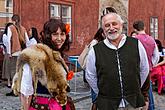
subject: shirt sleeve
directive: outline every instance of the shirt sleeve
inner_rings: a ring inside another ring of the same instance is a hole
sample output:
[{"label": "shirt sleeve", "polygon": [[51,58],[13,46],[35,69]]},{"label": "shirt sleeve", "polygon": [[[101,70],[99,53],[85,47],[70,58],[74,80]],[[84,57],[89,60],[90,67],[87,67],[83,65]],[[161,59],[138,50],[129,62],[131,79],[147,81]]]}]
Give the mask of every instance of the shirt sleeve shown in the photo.
[{"label": "shirt sleeve", "polygon": [[23,73],[21,83],[21,87],[20,91],[23,95],[28,96],[32,95],[34,92],[32,80],[32,76],[30,66],[28,64],[24,64],[23,69]]},{"label": "shirt sleeve", "polygon": [[89,46],[90,44],[90,49],[99,42],[95,39],[94,39],[90,42]]},{"label": "shirt sleeve", "polygon": [[29,38],[27,32],[25,32],[25,41],[28,42],[29,40]]},{"label": "shirt sleeve", "polygon": [[95,53],[93,47],[92,47],[89,52],[88,56],[87,57],[86,68],[86,72],[85,76],[86,74],[86,79],[90,86],[97,95],[99,91],[99,89],[98,91],[97,80],[97,76],[95,64],[96,60],[95,57]]},{"label": "shirt sleeve", "polygon": [[149,65],[147,55],[145,49],[140,41],[138,41],[138,45],[140,58],[140,73],[141,83],[141,87],[142,87],[144,83],[147,78],[147,77],[149,74]]},{"label": "shirt sleeve", "polygon": [[10,28],[8,26],[7,35],[7,43],[8,45],[6,47],[7,54],[11,54],[11,39],[12,33]]},{"label": "shirt sleeve", "polygon": [[6,48],[8,44],[7,39],[7,35],[5,34],[3,34],[2,41],[5,46]]},{"label": "shirt sleeve", "polygon": [[159,51],[157,46],[155,42],[155,46],[154,51],[152,57],[152,62],[153,66],[157,64],[159,60],[160,56],[159,58]]},{"label": "shirt sleeve", "polygon": [[29,47],[33,45],[37,44],[37,41],[33,38],[31,39],[27,42],[26,43],[26,47]]}]

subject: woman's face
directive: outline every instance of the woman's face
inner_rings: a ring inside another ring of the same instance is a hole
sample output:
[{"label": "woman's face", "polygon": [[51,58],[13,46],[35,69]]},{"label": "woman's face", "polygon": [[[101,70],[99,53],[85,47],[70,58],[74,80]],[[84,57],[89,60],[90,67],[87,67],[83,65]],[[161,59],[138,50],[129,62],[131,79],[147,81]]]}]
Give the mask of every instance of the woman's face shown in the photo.
[{"label": "woman's face", "polygon": [[59,49],[61,48],[64,43],[66,39],[66,35],[64,31],[63,33],[59,27],[57,31],[57,32],[51,34],[52,41],[56,48]]},{"label": "woman's face", "polygon": [[33,36],[32,35],[32,29],[29,29],[28,32],[29,37]]}]

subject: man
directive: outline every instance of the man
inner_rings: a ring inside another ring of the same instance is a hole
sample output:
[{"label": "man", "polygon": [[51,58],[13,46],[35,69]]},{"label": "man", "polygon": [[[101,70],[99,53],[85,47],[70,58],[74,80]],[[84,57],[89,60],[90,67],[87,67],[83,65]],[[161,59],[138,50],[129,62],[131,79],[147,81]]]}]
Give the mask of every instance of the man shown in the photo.
[{"label": "man", "polygon": [[[91,88],[91,92],[92,104],[93,102],[91,109],[92,110],[97,110],[96,102],[97,94],[96,95],[94,91],[93,93],[93,91]],[[102,21],[102,17],[107,14],[110,13],[117,13],[116,9],[112,7],[107,7],[103,10],[101,18]],[[102,36],[104,36],[104,33],[102,32]],[[106,38],[104,37],[104,39],[101,39],[103,40]],[[92,44],[91,48],[93,46]],[[103,31],[103,29],[101,30]],[[100,41],[101,41],[101,40],[100,40]]]},{"label": "man", "polygon": [[145,106],[145,101],[141,91],[141,87],[144,83],[148,75],[149,71],[149,66],[146,53],[144,48],[142,44],[136,39],[129,37],[125,36],[122,32],[123,25],[123,21],[119,15],[115,13],[109,13],[102,17],[102,27],[104,31],[106,38],[104,41],[97,44],[90,50],[87,58],[86,71],[86,78],[89,84],[94,91],[97,95],[97,98],[96,103],[99,110],[115,110],[120,109],[118,110],[127,109],[138,109],[141,107]]},{"label": "man", "polygon": [[[150,36],[146,34],[145,29],[144,22],[142,21],[135,21],[133,25],[134,30],[138,35],[135,36],[135,38],[137,38],[143,45],[146,51],[148,59],[150,70],[151,71],[153,66],[157,64],[159,60],[159,52],[156,44],[154,39]],[[152,87],[149,82],[150,82],[150,78],[149,75],[145,83],[149,84],[145,86],[147,87],[142,87],[142,89],[145,88],[145,90],[143,94],[145,98],[145,101],[150,103],[149,106],[150,109],[148,110],[154,110],[154,103],[152,91]],[[149,99],[148,96],[148,90],[149,92]]]},{"label": "man", "polygon": [[[7,62],[8,68],[8,73],[7,73],[9,77],[7,78],[8,80],[8,86],[11,86],[10,81],[10,79],[12,79],[16,71],[16,61],[18,56],[22,49],[26,48],[26,42],[30,41],[29,40],[26,30],[21,24],[20,21],[21,20],[19,15],[15,14],[14,14],[11,19],[13,24],[8,27],[7,37],[7,41],[8,45],[6,48],[9,60],[9,62]],[[7,93],[6,96],[12,96],[14,95],[13,92],[9,92],[11,93]]]}]

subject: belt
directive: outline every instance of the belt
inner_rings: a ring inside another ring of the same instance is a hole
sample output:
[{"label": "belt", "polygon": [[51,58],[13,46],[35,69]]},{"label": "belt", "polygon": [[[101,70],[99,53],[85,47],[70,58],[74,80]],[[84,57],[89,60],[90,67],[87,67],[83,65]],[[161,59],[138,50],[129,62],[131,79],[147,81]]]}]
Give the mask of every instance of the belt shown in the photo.
[{"label": "belt", "polygon": [[[33,95],[31,103],[31,107],[32,107],[37,110],[50,110],[49,105],[47,104],[41,104],[37,102],[36,101],[35,97]],[[64,105],[63,107],[62,105],[62,110],[66,110],[66,105]],[[38,97],[42,97],[47,98],[49,97],[40,96]],[[48,100],[49,100],[50,99],[48,99]]]},{"label": "belt", "polygon": [[32,97],[31,106],[32,107],[38,110],[49,110],[49,105],[47,104],[41,104],[36,102],[35,97]]}]

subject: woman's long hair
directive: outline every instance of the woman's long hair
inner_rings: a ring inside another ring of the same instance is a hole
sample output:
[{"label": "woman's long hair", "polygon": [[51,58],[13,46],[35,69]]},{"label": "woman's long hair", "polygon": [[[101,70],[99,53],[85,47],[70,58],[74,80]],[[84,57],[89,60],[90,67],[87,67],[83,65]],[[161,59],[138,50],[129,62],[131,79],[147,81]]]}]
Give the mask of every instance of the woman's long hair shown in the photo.
[{"label": "woman's long hair", "polygon": [[63,33],[64,31],[65,33],[66,34],[66,29],[65,24],[61,21],[57,19],[51,19],[45,23],[43,27],[43,29],[40,34],[42,38],[42,42],[47,45],[54,50],[58,51],[62,54],[63,51],[65,50],[69,50],[69,35],[66,35],[66,38],[65,42],[64,43],[60,49],[57,49],[53,43],[51,39],[51,35],[52,33],[56,33],[59,27]]},{"label": "woman's long hair", "polygon": [[33,27],[31,28],[32,32],[32,37],[34,37],[38,44],[40,42],[38,37],[38,33],[37,28]]},{"label": "woman's long hair", "polygon": [[159,52],[162,52],[163,51],[163,47],[161,41],[160,41],[157,39],[155,39],[155,41],[158,47]]},{"label": "woman's long hair", "polygon": [[94,37],[94,39],[95,39],[99,42],[105,39],[105,37],[103,35],[103,29],[101,28],[99,28]]},{"label": "woman's long hair", "polygon": [[13,25],[13,23],[9,23],[11,22],[7,23],[5,27],[4,32],[5,33],[2,33],[7,35],[8,31],[7,31],[9,26],[12,25]]}]

